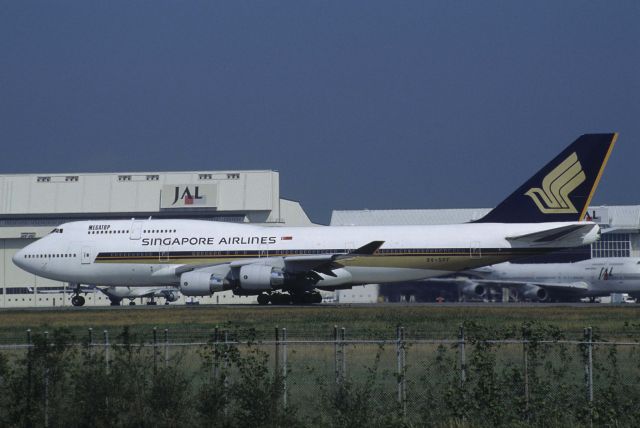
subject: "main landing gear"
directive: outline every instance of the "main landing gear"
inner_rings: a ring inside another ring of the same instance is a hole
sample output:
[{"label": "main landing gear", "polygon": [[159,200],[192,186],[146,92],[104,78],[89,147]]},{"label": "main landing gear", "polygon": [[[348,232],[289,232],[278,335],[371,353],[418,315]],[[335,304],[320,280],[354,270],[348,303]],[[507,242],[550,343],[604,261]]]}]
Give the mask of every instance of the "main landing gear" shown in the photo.
[{"label": "main landing gear", "polygon": [[71,300],[72,305],[77,307],[82,306],[85,304],[85,298],[79,294],[81,291],[80,284],[74,284],[74,294]]},{"label": "main landing gear", "polygon": [[270,303],[274,305],[287,305],[292,304],[300,305],[322,303],[322,298],[319,292],[315,291],[310,292],[298,293],[263,293],[257,296],[257,300],[260,305],[265,305]]}]

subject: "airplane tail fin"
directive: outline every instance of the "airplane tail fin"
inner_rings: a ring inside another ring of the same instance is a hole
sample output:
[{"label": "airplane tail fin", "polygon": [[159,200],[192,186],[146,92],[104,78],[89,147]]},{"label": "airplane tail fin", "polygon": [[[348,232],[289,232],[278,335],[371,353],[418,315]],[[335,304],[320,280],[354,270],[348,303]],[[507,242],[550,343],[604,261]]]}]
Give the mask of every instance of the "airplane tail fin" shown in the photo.
[{"label": "airplane tail fin", "polygon": [[588,207],[617,138],[618,133],[586,134],[581,136],[485,216],[474,222],[491,223],[529,223],[579,221],[584,219]]}]

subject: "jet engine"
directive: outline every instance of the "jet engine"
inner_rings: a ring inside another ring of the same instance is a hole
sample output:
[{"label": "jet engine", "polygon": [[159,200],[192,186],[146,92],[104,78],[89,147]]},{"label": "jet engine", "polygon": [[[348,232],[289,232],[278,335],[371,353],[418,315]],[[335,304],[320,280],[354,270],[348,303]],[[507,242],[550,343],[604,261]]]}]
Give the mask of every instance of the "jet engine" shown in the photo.
[{"label": "jet engine", "polygon": [[469,282],[461,288],[461,292],[464,296],[472,298],[481,298],[485,296],[486,291],[485,287],[479,284],[473,282]]},{"label": "jet engine", "polygon": [[169,292],[164,294],[165,299],[169,302],[174,302],[179,299],[177,298],[179,297],[177,293],[173,292]]},{"label": "jet engine", "polygon": [[223,291],[227,282],[225,279],[215,274],[207,272],[192,271],[181,274],[180,279],[180,292],[187,296],[204,296],[213,294],[214,292]]},{"label": "jet engine", "polygon": [[523,289],[522,293],[522,297],[527,300],[540,301],[540,302],[545,301],[548,297],[548,292],[543,288],[533,284],[527,284]]},{"label": "jet engine", "polygon": [[242,289],[249,292],[267,291],[276,288],[282,287],[285,280],[285,275],[283,271],[270,265],[254,264],[249,264],[241,267],[239,273],[239,284]]}]

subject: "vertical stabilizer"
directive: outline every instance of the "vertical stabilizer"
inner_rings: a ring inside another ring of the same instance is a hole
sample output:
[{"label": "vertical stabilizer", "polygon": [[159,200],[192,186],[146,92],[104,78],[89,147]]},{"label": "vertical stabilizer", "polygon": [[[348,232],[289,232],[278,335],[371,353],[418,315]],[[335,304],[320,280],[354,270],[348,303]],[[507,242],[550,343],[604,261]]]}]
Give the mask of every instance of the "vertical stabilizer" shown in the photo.
[{"label": "vertical stabilizer", "polygon": [[588,207],[617,138],[618,133],[586,134],[581,136],[550,162],[484,217],[476,221],[487,223],[528,223],[578,221],[584,218]]}]

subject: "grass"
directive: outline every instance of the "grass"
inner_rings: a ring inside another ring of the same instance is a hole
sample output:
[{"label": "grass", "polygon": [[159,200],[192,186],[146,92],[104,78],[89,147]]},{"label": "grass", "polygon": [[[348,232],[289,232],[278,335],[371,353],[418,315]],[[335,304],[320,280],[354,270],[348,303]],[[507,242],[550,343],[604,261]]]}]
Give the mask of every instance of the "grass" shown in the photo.
[{"label": "grass", "polygon": [[[65,327],[78,337],[86,337],[87,327],[93,327],[99,342],[102,329],[109,329],[112,345],[126,326],[130,326],[133,353],[126,358],[116,358],[127,353],[124,346],[93,346],[89,359],[80,347],[68,347],[64,358],[56,358],[55,348],[37,347],[31,352],[35,369],[26,370],[27,350],[0,350],[0,357],[18,371],[5,371],[12,383],[0,384],[6,394],[33,394],[31,403],[41,403],[42,389],[25,387],[20,381],[29,375],[32,383],[42,382],[44,368],[58,367],[69,375],[58,379],[61,386],[51,389],[51,402],[67,403],[67,391],[75,391],[84,380],[93,393],[113,380],[112,390],[103,391],[109,398],[92,399],[87,417],[94,415],[95,402],[128,403],[143,395],[140,406],[149,406],[145,418],[158,414],[158,409],[181,409],[188,414],[199,415],[194,403],[212,403],[221,396],[203,397],[197,394],[213,377],[213,345],[168,346],[168,369],[164,369],[164,345],[160,343],[155,361],[153,347],[138,347],[140,335],[149,341],[151,328],[169,329],[171,342],[209,337],[215,326],[249,337],[251,329],[260,338],[272,339],[275,326],[287,327],[288,339],[331,339],[334,325],[346,327],[347,338],[392,339],[386,343],[345,343],[344,382],[336,384],[336,367],[343,366],[333,342],[286,343],[286,353],[280,345],[279,356],[287,355],[287,394],[292,415],[311,426],[348,426],[341,418],[357,413],[352,426],[391,426],[389,417],[397,417],[396,426],[552,426],[587,425],[592,417],[596,426],[631,426],[640,416],[634,405],[638,400],[640,346],[593,346],[594,394],[593,412],[586,398],[584,345],[539,342],[553,337],[580,338],[585,325],[594,327],[594,338],[640,340],[639,310],[634,306],[438,306],[403,305],[292,307],[225,306],[92,309],[83,308],[52,311],[14,310],[0,312],[0,338],[6,343],[24,342],[26,328],[31,328],[42,344],[42,331]],[[218,417],[233,413],[241,403],[266,403],[280,409],[283,392],[278,389],[275,399],[266,383],[284,368],[276,364],[274,343],[259,343],[250,345],[217,345],[218,351],[237,349],[236,360],[220,354],[218,368],[229,365],[230,387],[223,392],[237,398]],[[398,417],[398,353],[393,341],[398,324],[406,328],[406,418]],[[461,348],[457,343],[437,344],[411,340],[425,338],[455,338],[460,324],[466,326],[465,382],[461,383]],[[518,337],[524,324],[529,325],[530,344],[513,343],[491,344],[473,339]],[[110,374],[135,373],[120,377],[104,376],[106,349],[110,358]],[[257,349],[265,362],[245,360]],[[130,379],[145,380],[140,391],[132,388]],[[525,404],[524,379],[526,372],[529,395]],[[69,363],[74,358],[90,365]],[[12,399],[4,402],[7,409],[12,409]],[[185,387],[171,381],[184,379]],[[269,374],[260,382],[259,373]],[[158,367],[159,376],[153,374],[153,367]],[[0,397],[0,423],[3,401]],[[88,369],[91,376],[81,374]],[[63,412],[57,418],[69,416]]]},{"label": "grass", "polygon": [[471,322],[490,329],[503,330],[511,327],[517,330],[525,323],[534,321],[560,329],[568,338],[580,338],[585,327],[592,326],[599,337],[607,339],[640,338],[640,306],[519,306],[515,305],[495,306],[465,306],[459,305],[441,306],[401,305],[362,306],[356,305],[297,307],[223,306],[204,306],[198,307],[178,306],[103,308],[78,308],[62,310],[0,310],[0,341],[5,342],[14,339],[23,340],[26,328],[35,331],[65,327],[77,335],[85,335],[89,326],[97,332],[107,329],[114,334],[129,325],[135,333],[147,335],[155,327],[161,330],[168,329],[173,338],[191,339],[209,337],[215,327],[241,334],[253,331],[257,338],[272,338],[276,327],[287,327],[289,338],[328,339],[332,337],[334,326],[345,327],[348,338],[394,338],[396,326],[404,326],[407,338],[455,338],[460,324]]}]

